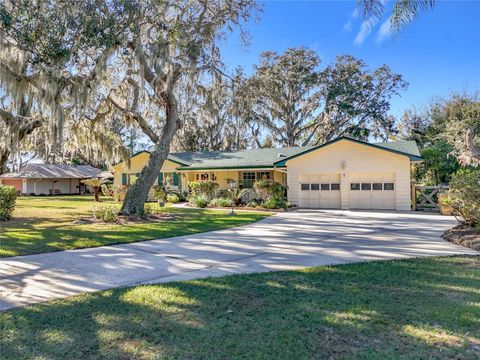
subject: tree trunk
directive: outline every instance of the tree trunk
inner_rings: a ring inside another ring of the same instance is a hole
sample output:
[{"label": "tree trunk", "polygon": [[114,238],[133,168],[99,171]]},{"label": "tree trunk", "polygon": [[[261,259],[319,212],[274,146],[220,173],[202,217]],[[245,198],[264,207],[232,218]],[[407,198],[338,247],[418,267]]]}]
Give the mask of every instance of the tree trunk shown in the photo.
[{"label": "tree trunk", "polygon": [[8,171],[7,166],[7,162],[11,152],[6,149],[2,149],[1,151],[0,149],[0,176]]},{"label": "tree trunk", "polygon": [[142,171],[136,182],[128,188],[120,213],[124,215],[134,215],[143,216],[144,212],[144,205],[147,199],[149,191],[154,184],[160,170],[169,153],[171,142],[180,124],[180,121],[177,108],[177,103],[173,94],[170,90],[166,96],[166,122],[159,140],[155,145],[153,150],[150,155],[149,161]]},{"label": "tree trunk", "polygon": [[480,148],[477,148],[474,143],[475,134],[473,128],[469,128],[467,131],[466,136],[466,141],[468,150],[473,158],[480,160]]},{"label": "tree trunk", "polygon": [[95,202],[99,202],[99,188],[97,187],[93,187]]}]

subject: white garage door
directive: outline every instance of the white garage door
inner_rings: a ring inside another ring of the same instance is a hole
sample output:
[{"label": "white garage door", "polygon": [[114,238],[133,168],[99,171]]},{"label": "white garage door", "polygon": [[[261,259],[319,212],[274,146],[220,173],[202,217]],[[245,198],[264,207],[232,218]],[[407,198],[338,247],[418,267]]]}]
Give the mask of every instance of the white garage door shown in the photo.
[{"label": "white garage door", "polygon": [[300,175],[300,194],[299,199],[300,207],[309,208],[315,208],[336,209],[340,208],[341,201],[340,192],[340,174],[317,174],[313,175]]},{"label": "white garage door", "polygon": [[395,173],[374,173],[356,174],[354,173],[350,174],[349,205],[351,209],[396,209],[396,194]]}]

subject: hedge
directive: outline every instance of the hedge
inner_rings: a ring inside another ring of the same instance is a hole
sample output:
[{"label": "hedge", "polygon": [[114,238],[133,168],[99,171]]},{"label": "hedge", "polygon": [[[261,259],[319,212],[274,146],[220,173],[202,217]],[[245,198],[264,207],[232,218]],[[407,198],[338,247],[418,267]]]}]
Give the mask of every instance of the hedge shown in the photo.
[{"label": "hedge", "polygon": [[17,196],[17,191],[15,187],[11,186],[6,186],[0,185],[0,220],[4,221],[10,219],[14,210]]}]

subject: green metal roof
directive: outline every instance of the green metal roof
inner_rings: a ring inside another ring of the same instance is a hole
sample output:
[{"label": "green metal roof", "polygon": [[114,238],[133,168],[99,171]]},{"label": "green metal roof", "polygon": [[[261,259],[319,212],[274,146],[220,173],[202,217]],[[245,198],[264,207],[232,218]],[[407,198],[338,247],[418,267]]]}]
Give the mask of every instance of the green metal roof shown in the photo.
[{"label": "green metal roof", "polygon": [[254,149],[235,151],[191,152],[177,153],[169,154],[169,159],[187,164],[186,166],[179,167],[180,170],[211,169],[225,169],[248,168],[268,168],[274,167],[274,162],[291,156],[309,149],[311,147],[293,147],[291,148],[274,148]]}]

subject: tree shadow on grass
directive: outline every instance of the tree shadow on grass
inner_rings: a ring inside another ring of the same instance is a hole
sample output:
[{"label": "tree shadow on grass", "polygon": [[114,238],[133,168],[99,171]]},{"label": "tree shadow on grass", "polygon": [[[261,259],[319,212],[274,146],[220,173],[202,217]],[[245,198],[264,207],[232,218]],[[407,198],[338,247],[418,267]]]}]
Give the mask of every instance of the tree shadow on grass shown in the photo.
[{"label": "tree shadow on grass", "polygon": [[110,290],[2,313],[1,358],[16,359],[37,357],[71,359],[174,358],[203,359],[256,358],[274,359],[353,358],[451,358],[474,359],[480,355],[474,346],[480,335],[479,285],[480,281],[480,260],[476,257],[442,258],[369,263],[315,268],[297,271],[232,276]]}]

